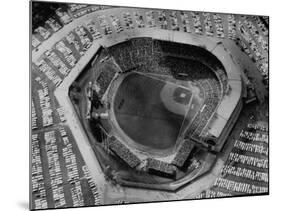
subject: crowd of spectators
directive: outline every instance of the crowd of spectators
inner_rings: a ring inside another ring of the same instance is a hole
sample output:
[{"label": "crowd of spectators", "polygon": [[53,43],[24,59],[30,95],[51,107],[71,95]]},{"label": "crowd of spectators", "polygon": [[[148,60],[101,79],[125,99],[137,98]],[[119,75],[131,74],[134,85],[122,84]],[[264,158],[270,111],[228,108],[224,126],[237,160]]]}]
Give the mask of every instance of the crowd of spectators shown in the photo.
[{"label": "crowd of spectators", "polygon": [[204,128],[206,128],[208,124],[207,124],[210,120],[212,117],[219,102],[219,95],[220,89],[218,83],[215,79],[200,79],[196,82],[198,82],[205,92],[205,98],[204,103],[201,110],[198,112],[185,134],[186,136],[191,138],[197,141],[199,141],[203,138],[205,138],[200,134],[204,133]]},{"label": "crowd of spectators", "polygon": [[[227,78],[224,71],[220,67],[212,57],[208,58],[209,55],[205,53],[201,53],[199,49],[195,50],[192,48],[167,42],[154,40],[152,41],[148,39],[134,39],[134,40],[125,42],[117,45],[110,48],[110,51],[113,56],[122,69],[127,70],[134,69],[138,71],[165,74],[172,74],[176,75],[182,72],[190,74],[190,79],[198,82],[205,91],[205,103],[203,108],[195,119],[189,130],[188,134],[194,138],[195,140],[200,139],[200,135],[206,124],[210,120],[222,94],[220,84],[215,76],[216,76],[221,80],[224,85],[224,90],[227,85]],[[190,67],[190,63],[185,63],[183,59],[176,59],[177,56],[193,60],[195,59],[200,61],[198,57],[202,58],[203,61],[210,66],[217,68],[214,74],[203,65],[194,67],[195,64]],[[168,56],[169,58],[163,59],[164,65],[157,64],[156,56],[151,56],[150,52],[154,55]],[[162,66],[170,66],[171,68],[165,68]],[[147,50],[152,47],[152,51]],[[196,71],[192,70],[196,68]]]},{"label": "crowd of spectators", "polygon": [[[116,73],[113,68],[107,68],[105,64],[105,67],[100,69],[102,70],[96,80],[96,84],[99,88],[99,95],[102,97],[108,88],[110,84]],[[111,65],[110,63],[109,65]]]},{"label": "crowd of spectators", "polygon": [[137,156],[132,153],[129,148],[128,148],[115,137],[113,136],[112,138],[111,136],[108,142],[109,144],[109,148],[119,157],[132,168],[134,168],[139,165],[141,161],[140,160]]},{"label": "crowd of spectators", "polygon": [[158,160],[153,158],[147,158],[147,164],[146,168],[147,168],[149,172],[150,170],[170,175],[175,175],[176,171],[176,167],[170,164],[163,161]]},{"label": "crowd of spectators", "polygon": [[172,163],[173,164],[177,166],[182,167],[189,156],[194,147],[194,143],[187,139],[185,140],[184,140],[178,151],[173,160]]}]

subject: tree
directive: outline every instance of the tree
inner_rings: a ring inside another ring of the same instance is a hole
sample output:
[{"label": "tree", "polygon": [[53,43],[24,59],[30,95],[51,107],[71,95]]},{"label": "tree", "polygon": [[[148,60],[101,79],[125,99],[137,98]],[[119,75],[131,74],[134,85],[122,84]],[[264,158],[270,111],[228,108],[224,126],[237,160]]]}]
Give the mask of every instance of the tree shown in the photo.
[{"label": "tree", "polygon": [[57,10],[55,9],[62,8],[65,12],[68,8],[68,4],[64,3],[60,3],[44,2],[32,2],[32,32],[33,34],[34,30],[40,26],[44,26],[46,21],[51,17],[52,17],[62,25],[62,24],[59,20],[55,12]]}]

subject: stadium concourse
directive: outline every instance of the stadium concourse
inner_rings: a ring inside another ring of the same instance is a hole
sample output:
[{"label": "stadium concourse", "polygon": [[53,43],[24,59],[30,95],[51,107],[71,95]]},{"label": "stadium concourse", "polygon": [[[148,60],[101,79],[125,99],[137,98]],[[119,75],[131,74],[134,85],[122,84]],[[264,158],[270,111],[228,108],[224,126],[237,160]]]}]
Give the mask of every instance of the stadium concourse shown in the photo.
[{"label": "stadium concourse", "polygon": [[[268,142],[266,114],[255,115],[256,121],[246,111],[259,110],[260,105],[250,106],[242,106],[247,102],[259,101],[263,106],[268,94],[268,25],[266,17],[175,11],[156,9],[122,8],[105,6],[70,4],[67,9],[56,9],[56,18],[50,17],[45,24],[35,29],[32,38],[32,63],[31,67],[32,91],[32,138],[31,142],[32,162],[32,209],[70,207],[150,201],[158,201],[264,193],[268,193]],[[86,119],[87,96],[83,94],[90,81],[94,84],[100,104]],[[179,102],[178,109],[170,108],[169,112],[163,109],[168,107],[159,93],[167,86],[166,95],[171,89],[175,101]],[[140,121],[135,118],[145,114],[145,109],[163,121],[148,121],[131,131],[126,123],[137,125]],[[125,112],[135,112],[131,117],[122,119],[122,98],[132,100],[129,106],[125,100]],[[102,123],[101,134],[96,135],[97,126],[89,123],[95,119],[94,112]],[[143,92],[149,92],[149,81],[155,95],[160,97],[151,101],[148,95],[142,96]],[[165,125],[156,134],[149,130],[151,125],[161,124],[164,120]],[[137,100],[153,102],[150,106],[142,106]],[[134,75],[138,75],[138,80],[127,84]],[[166,143],[159,148],[159,141],[166,138]],[[166,120],[156,115],[170,116]],[[164,129],[168,133],[158,134]],[[236,167],[231,166],[233,162],[238,163]],[[133,175],[132,180],[127,179]]]}]

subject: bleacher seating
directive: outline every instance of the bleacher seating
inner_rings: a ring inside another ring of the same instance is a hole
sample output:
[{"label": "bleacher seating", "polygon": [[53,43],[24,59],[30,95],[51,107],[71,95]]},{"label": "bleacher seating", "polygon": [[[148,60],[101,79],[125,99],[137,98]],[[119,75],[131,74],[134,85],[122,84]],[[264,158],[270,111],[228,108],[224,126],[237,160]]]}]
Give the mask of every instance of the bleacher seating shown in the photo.
[{"label": "bleacher seating", "polygon": [[109,86],[116,73],[113,69],[114,68],[108,68],[104,67],[106,68],[102,68],[102,70],[100,74],[99,75],[96,80],[97,84],[98,85],[100,89],[99,94],[101,97],[105,93]]},{"label": "bleacher seating", "polygon": [[189,156],[191,152],[194,147],[194,143],[189,140],[184,140],[178,151],[173,160],[172,163],[173,164],[177,166],[182,167],[184,163],[187,159]]},{"label": "bleacher seating", "polygon": [[161,173],[169,174],[170,175],[174,175],[175,173],[176,168],[172,165],[163,161],[158,160],[153,158],[148,158],[147,161],[147,168],[148,170],[157,171]]},{"label": "bleacher seating", "polygon": [[108,141],[110,149],[114,152],[125,162],[132,168],[134,168],[139,165],[141,161],[140,162],[139,158],[132,153],[129,148],[128,148],[123,144],[116,138],[113,136],[111,137],[110,137],[109,141]]}]

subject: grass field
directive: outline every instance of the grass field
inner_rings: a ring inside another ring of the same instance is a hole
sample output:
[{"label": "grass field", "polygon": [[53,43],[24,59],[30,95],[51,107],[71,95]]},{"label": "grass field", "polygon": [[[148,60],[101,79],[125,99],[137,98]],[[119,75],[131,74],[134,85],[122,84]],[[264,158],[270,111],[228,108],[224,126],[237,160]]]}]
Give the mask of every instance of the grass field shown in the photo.
[{"label": "grass field", "polygon": [[[185,116],[169,111],[162,101],[160,95],[161,91],[166,84],[165,81],[160,80],[135,73],[129,75],[122,81],[114,98],[114,114],[115,112],[117,122],[121,128],[131,139],[140,144],[155,149],[167,149],[174,146],[181,126]],[[186,88],[176,87],[176,95],[178,99],[181,91],[181,89],[184,97],[191,98],[187,94]],[[185,100],[182,100],[183,104],[187,104]],[[179,104],[182,101],[176,100]]]}]

